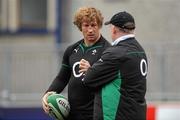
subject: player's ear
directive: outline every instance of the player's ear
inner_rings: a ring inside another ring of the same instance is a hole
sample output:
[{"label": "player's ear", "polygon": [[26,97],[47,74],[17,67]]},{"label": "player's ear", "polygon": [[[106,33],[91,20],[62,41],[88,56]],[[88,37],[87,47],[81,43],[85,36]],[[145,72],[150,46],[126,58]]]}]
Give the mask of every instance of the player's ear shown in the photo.
[{"label": "player's ear", "polygon": [[112,32],[114,35],[117,31],[117,29],[113,24],[111,28],[112,30]]}]

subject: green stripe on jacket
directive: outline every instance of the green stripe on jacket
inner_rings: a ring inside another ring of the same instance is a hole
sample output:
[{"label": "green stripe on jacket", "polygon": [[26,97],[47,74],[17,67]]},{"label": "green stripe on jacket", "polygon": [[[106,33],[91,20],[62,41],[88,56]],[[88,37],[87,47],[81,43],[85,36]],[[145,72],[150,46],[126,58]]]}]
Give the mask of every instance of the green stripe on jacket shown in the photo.
[{"label": "green stripe on jacket", "polygon": [[106,85],[102,88],[102,95],[101,93],[102,97],[103,115],[103,120],[115,120],[116,114],[118,107],[120,99],[120,91],[121,81],[120,74],[119,72],[117,79],[113,80],[113,81]]}]

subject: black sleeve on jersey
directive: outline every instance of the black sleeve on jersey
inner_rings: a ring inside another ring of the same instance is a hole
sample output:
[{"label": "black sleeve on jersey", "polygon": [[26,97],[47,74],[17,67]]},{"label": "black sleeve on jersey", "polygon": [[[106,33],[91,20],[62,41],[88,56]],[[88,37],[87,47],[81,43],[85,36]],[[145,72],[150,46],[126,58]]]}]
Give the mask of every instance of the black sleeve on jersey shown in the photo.
[{"label": "black sleeve on jersey", "polygon": [[61,68],[58,74],[48,89],[47,92],[50,91],[54,91],[58,93],[63,92],[61,91],[65,88],[69,81],[71,74],[71,67],[69,65],[69,56],[71,52],[71,48],[69,47],[68,47],[65,52],[63,58]]},{"label": "black sleeve on jersey", "polygon": [[113,53],[112,55],[112,50],[110,49],[106,49],[108,50],[105,50],[101,58],[89,68],[83,80],[84,85],[91,88],[95,89],[99,89],[102,86],[110,82],[118,77],[118,73],[119,69],[118,67],[119,62],[117,61],[119,61],[115,55]]}]

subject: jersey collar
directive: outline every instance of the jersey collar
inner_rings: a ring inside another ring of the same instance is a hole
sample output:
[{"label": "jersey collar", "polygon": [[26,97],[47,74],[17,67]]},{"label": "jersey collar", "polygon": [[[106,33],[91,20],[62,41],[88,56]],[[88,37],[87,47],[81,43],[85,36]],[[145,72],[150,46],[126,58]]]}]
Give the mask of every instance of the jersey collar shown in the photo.
[{"label": "jersey collar", "polygon": [[126,39],[135,37],[135,35],[133,34],[127,34],[129,35],[125,35],[118,38],[114,41],[112,42],[112,46],[118,45],[117,44],[121,41],[126,40]]}]

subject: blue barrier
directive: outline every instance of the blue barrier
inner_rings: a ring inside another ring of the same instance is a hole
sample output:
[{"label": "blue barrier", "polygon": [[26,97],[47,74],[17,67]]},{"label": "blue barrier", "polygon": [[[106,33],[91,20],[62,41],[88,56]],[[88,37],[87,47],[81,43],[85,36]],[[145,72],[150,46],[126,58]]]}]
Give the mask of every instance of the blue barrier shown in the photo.
[{"label": "blue barrier", "polygon": [[51,118],[46,114],[44,112],[42,109],[43,108],[0,108],[0,120],[54,120]]}]

